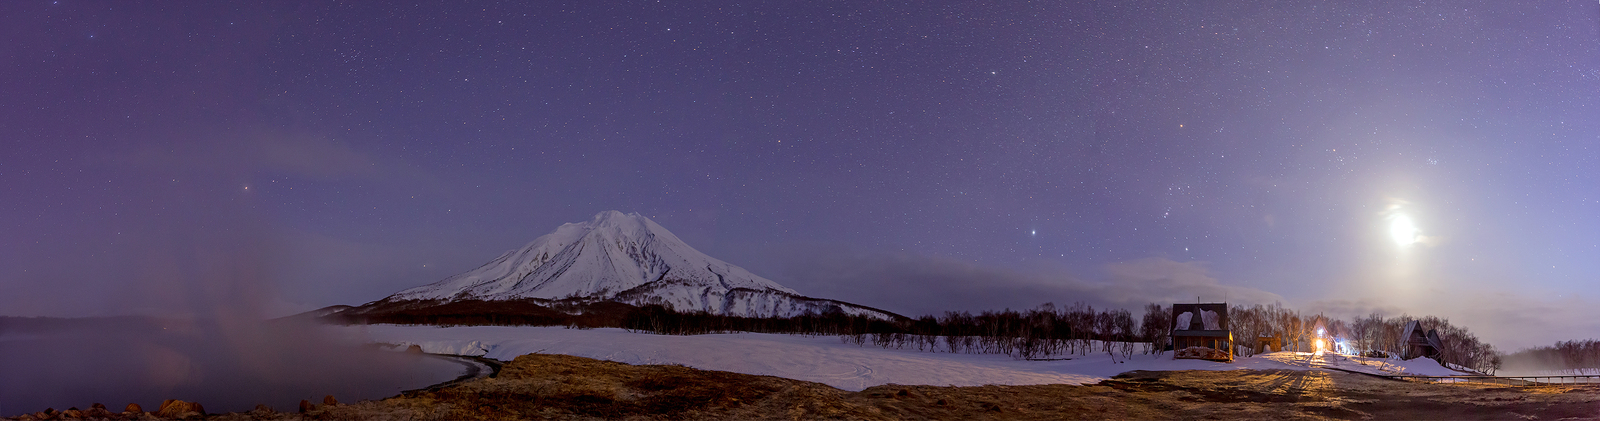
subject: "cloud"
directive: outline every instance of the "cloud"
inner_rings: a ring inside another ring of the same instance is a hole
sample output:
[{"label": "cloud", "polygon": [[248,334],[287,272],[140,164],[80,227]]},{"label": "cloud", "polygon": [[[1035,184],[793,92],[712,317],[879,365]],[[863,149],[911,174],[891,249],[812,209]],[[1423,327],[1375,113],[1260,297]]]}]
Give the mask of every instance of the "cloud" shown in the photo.
[{"label": "cloud", "polygon": [[1118,307],[1136,310],[1146,303],[1225,301],[1237,305],[1281,303],[1300,312],[1349,320],[1375,313],[1388,317],[1431,315],[1449,320],[1504,351],[1550,345],[1557,341],[1591,338],[1600,328],[1600,320],[1592,317],[1592,304],[1583,297],[1567,294],[1559,298],[1541,299],[1528,292],[1480,288],[1414,290],[1410,293],[1389,292],[1365,297],[1338,297],[1294,303],[1273,292],[1225,284],[1202,262],[1180,262],[1162,258],[1150,258],[1104,264],[1097,278],[1080,276],[1058,267],[1003,268],[976,264],[958,259],[897,253],[851,253],[818,249],[788,252],[780,264],[756,262],[773,270],[757,271],[808,296],[835,299],[880,308],[910,316],[957,311],[971,311],[1032,308],[1047,302],[1066,304],[1081,301],[1096,307]]},{"label": "cloud", "polygon": [[1066,304],[1080,301],[1098,307],[1116,307],[1136,309],[1147,303],[1193,302],[1197,297],[1207,301],[1224,301],[1246,304],[1283,301],[1282,297],[1266,291],[1222,284],[1200,262],[1183,262],[1154,258],[1114,263],[1104,266],[1105,276],[1097,280],[1084,279],[1059,268],[1035,268],[1027,271],[978,265],[956,259],[891,253],[847,255],[839,253],[789,254],[795,260],[773,278],[807,295],[834,299],[881,308],[908,315],[940,314],[946,311],[971,311],[1031,308],[1047,302]]},{"label": "cloud", "polygon": [[1387,317],[1394,317],[1404,314],[1408,314],[1405,309],[1392,303],[1383,303],[1366,300],[1344,299],[1315,300],[1297,309],[1303,313],[1320,314],[1333,318],[1351,320],[1373,314],[1377,314]]},{"label": "cloud", "polygon": [[136,168],[166,172],[189,172],[214,175],[248,176],[255,173],[271,173],[315,180],[363,179],[403,173],[397,161],[359,150],[349,143],[330,137],[309,134],[243,133],[222,132],[141,144],[132,150],[108,152],[100,157],[100,161],[130,165]]},{"label": "cloud", "polygon": [[319,179],[332,179],[369,176],[388,171],[388,165],[380,166],[380,159],[370,154],[358,151],[349,144],[335,139],[311,136],[290,136],[286,137],[265,137],[251,144],[246,152],[254,155],[256,160],[266,168],[290,173],[301,177]]},{"label": "cloud", "polygon": [[1241,304],[1265,304],[1284,301],[1282,296],[1257,289],[1221,284],[1201,262],[1178,262],[1162,258],[1147,258],[1137,260],[1113,263],[1105,266],[1110,278],[1109,282],[1102,284],[1088,284],[1101,296],[1116,302],[1134,304],[1145,302],[1169,303],[1178,302],[1192,302],[1191,297],[1204,302],[1227,302]]},{"label": "cloud", "polygon": [[1600,332],[1600,321],[1594,317],[1593,302],[1577,295],[1569,295],[1555,299],[1542,299],[1519,292],[1504,290],[1495,291],[1478,290],[1474,291],[1460,291],[1440,296],[1430,310],[1443,317],[1447,317],[1455,324],[1466,326],[1480,337],[1506,352],[1536,346],[1548,346],[1558,341],[1597,338],[1596,332]]}]

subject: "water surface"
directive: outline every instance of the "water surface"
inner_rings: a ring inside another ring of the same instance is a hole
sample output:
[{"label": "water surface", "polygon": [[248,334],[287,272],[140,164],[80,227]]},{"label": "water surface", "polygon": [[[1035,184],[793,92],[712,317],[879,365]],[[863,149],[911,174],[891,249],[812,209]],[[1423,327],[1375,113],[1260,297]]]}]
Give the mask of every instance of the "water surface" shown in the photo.
[{"label": "water surface", "polygon": [[152,411],[166,398],[202,403],[208,412],[245,411],[263,403],[279,411],[293,411],[303,398],[320,403],[328,394],[343,402],[383,398],[452,379],[464,373],[464,365],[438,357],[397,352],[330,335],[318,326],[281,322],[270,323],[138,318],[72,319],[0,318],[0,417],[53,408],[86,407],[99,402],[118,412],[130,402]]}]

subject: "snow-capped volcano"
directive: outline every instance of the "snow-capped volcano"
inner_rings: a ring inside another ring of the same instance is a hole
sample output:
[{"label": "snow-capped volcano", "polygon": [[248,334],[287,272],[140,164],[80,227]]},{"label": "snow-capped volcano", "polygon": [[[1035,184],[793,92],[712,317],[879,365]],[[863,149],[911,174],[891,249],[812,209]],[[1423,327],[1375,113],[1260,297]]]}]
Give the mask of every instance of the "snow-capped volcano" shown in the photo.
[{"label": "snow-capped volcano", "polygon": [[693,249],[669,231],[642,215],[606,210],[586,222],[565,224],[517,250],[511,250],[479,268],[434,283],[404,290],[385,298],[382,302],[479,300],[564,299],[610,300],[634,304],[663,303],[681,311],[701,310],[713,313],[755,317],[789,316],[809,311],[821,313],[834,309],[850,314],[864,314],[886,318],[893,317],[886,312],[841,302],[800,296],[796,291]]}]

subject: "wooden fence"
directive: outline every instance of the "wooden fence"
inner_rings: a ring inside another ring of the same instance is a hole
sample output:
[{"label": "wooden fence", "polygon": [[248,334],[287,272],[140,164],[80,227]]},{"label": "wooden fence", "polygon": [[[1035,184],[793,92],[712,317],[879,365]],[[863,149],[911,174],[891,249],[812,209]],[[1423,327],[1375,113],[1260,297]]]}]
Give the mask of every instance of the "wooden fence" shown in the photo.
[{"label": "wooden fence", "polygon": [[1556,375],[1534,376],[1430,376],[1398,375],[1396,376],[1384,376],[1392,379],[1410,381],[1417,381],[1437,383],[1483,383],[1519,386],[1552,385],[1557,384],[1600,384],[1600,375]]}]

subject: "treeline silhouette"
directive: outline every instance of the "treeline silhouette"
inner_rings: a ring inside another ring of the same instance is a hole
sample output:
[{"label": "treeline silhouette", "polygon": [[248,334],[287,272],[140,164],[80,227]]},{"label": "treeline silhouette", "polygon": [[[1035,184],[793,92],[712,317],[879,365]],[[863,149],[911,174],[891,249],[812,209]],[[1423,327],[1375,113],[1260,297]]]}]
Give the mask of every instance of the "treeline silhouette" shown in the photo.
[{"label": "treeline silhouette", "polygon": [[1585,340],[1562,341],[1550,346],[1530,348],[1505,356],[1507,369],[1511,370],[1568,372],[1574,374],[1600,374],[1600,340],[1589,339]]},{"label": "treeline silhouette", "polygon": [[745,332],[840,336],[843,342],[861,345],[870,344],[886,348],[939,352],[1011,355],[1018,358],[1045,358],[1074,353],[1087,354],[1095,343],[1103,344],[1101,351],[1131,356],[1135,342],[1148,342],[1134,329],[1136,325],[1129,311],[1118,309],[1098,311],[1080,303],[1063,309],[1048,303],[1035,309],[1020,311],[947,312],[940,316],[886,320],[834,312],[822,314],[811,313],[781,318],[755,318],[719,315],[702,312],[678,312],[664,305],[645,305],[627,314],[621,327],[630,331],[680,335]]},{"label": "treeline silhouette", "polygon": [[1130,312],[1120,309],[1096,309],[1082,303],[1061,307],[1048,303],[1035,309],[971,312],[948,312],[939,316],[929,315],[914,319],[901,317],[887,320],[859,315],[848,315],[835,306],[822,313],[809,312],[791,317],[748,317],[721,315],[698,311],[683,312],[661,304],[634,305],[608,301],[592,302],[569,300],[528,299],[499,301],[463,300],[443,303],[425,302],[385,302],[325,317],[330,321],[343,324],[383,324],[461,326],[488,325],[511,326],[561,326],[580,329],[610,327],[657,334],[684,335],[743,332],[838,336],[846,343],[935,352],[1011,355],[1017,358],[1045,358],[1093,352],[1097,343],[1098,351],[1130,358],[1137,343],[1144,342],[1144,352],[1152,352],[1152,336],[1161,337],[1167,332],[1140,331]]},{"label": "treeline silhouette", "polygon": [[[381,302],[328,317],[338,323],[355,324],[564,326],[570,328],[621,328],[636,332],[677,335],[747,332],[839,336],[844,343],[933,352],[1002,354],[1024,359],[1052,358],[1101,352],[1130,359],[1136,350],[1159,354],[1170,348],[1171,306],[1149,303],[1138,321],[1125,309],[1097,309],[1081,302],[1061,307],[1049,302],[1033,309],[946,313],[915,318],[898,317],[888,320],[844,313],[839,307],[787,317],[758,318],[714,314],[701,311],[678,311],[665,304],[637,305],[607,301],[524,299],[501,301],[464,300],[449,302]],[[1402,328],[1414,319],[1425,329],[1436,329],[1445,344],[1438,357],[1443,364],[1490,373],[1502,366],[1502,355],[1464,328],[1437,317],[1385,317],[1375,314],[1348,322],[1315,314],[1306,314],[1275,304],[1271,305],[1230,306],[1226,322],[1234,337],[1234,355],[1251,356],[1266,337],[1279,337],[1282,350],[1310,351],[1318,327],[1330,338],[1344,341],[1345,348],[1369,355],[1398,356],[1405,345]],[[1557,345],[1563,349],[1595,349],[1594,340],[1575,345]]]}]

